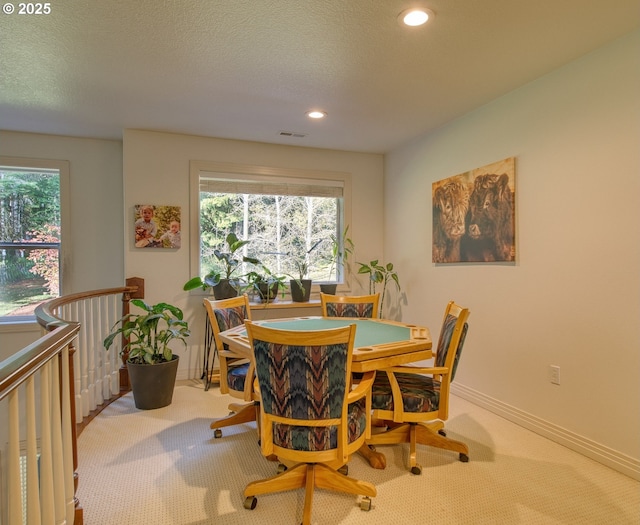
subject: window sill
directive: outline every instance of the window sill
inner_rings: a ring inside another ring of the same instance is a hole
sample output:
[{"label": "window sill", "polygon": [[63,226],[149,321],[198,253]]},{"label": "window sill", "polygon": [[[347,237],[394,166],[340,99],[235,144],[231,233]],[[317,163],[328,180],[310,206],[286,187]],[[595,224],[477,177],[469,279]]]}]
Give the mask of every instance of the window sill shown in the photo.
[{"label": "window sill", "polygon": [[251,302],[249,307],[253,310],[285,309],[298,308],[316,308],[321,306],[321,303],[319,299],[311,299],[306,302],[296,302],[289,300],[277,298],[273,301],[266,303]]},{"label": "window sill", "polygon": [[25,332],[23,333],[31,332],[40,331],[40,326],[35,319],[36,318],[31,317],[26,319],[6,320],[0,321],[0,333],[14,333]]}]

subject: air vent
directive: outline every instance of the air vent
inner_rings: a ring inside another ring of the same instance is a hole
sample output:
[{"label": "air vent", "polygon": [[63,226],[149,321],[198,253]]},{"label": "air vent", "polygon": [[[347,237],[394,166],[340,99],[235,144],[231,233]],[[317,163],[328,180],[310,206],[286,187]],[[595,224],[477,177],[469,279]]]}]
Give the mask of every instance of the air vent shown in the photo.
[{"label": "air vent", "polygon": [[280,131],[279,134],[281,136],[288,137],[303,138],[307,136],[307,134],[298,132],[284,131]]}]

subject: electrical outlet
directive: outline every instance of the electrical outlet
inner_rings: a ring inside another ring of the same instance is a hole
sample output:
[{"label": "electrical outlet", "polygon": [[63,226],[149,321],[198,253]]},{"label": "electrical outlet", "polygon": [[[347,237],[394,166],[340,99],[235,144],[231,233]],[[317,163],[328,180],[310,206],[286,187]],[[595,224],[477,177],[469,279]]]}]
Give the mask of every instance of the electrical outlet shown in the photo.
[{"label": "electrical outlet", "polygon": [[550,365],[549,370],[549,378],[551,383],[553,384],[560,385],[560,367],[556,365]]}]

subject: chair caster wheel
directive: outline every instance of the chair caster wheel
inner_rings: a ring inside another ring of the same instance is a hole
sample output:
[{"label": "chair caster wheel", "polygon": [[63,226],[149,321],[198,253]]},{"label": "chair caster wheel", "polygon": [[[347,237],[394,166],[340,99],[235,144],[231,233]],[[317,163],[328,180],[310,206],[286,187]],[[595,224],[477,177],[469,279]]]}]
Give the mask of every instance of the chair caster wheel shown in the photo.
[{"label": "chair caster wheel", "polygon": [[253,510],[256,508],[257,502],[257,498],[254,496],[250,496],[246,498],[245,499],[244,504],[244,508],[248,510]]},{"label": "chair caster wheel", "polygon": [[440,429],[439,431],[438,429],[438,434],[444,437],[446,437],[447,434],[445,430],[444,429]]},{"label": "chair caster wheel", "polygon": [[460,461],[465,463],[469,461],[469,458],[467,454],[461,453],[459,455],[459,459]]},{"label": "chair caster wheel", "polygon": [[422,471],[422,467],[420,465],[416,465],[412,467],[411,468],[411,473],[415,475],[421,475]]},{"label": "chair caster wheel", "polygon": [[214,438],[216,438],[217,439],[222,437],[222,431],[219,429],[215,429],[214,434]]},{"label": "chair caster wheel", "polygon": [[370,511],[371,509],[372,502],[370,497],[364,496],[360,503],[360,507],[362,511]]},{"label": "chair caster wheel", "polygon": [[344,465],[338,469],[337,470],[339,473],[345,476],[348,476],[348,465]]},{"label": "chair caster wheel", "polygon": [[281,463],[278,465],[277,472],[279,474],[280,474],[286,471],[287,471],[287,466]]}]

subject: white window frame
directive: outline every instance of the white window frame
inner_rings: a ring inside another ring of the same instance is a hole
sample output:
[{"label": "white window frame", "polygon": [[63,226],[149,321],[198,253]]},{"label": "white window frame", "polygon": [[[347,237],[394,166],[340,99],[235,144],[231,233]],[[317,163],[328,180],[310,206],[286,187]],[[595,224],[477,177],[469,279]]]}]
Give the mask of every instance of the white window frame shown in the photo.
[{"label": "white window frame", "polygon": [[[60,295],[67,293],[66,286],[71,270],[69,262],[71,252],[70,229],[70,162],[65,160],[45,159],[0,156],[0,166],[25,170],[34,169],[57,170],[59,174],[61,227],[60,238],[60,262],[59,285]],[[0,329],[5,327],[9,330],[15,325],[35,322],[35,315],[29,316],[8,316],[0,317]]]},{"label": "white window frame", "polygon": [[[351,224],[351,174],[344,172],[339,172],[270,167],[265,166],[207,161],[199,161],[191,160],[190,165],[190,222],[191,226],[189,234],[190,242],[190,277],[200,275],[200,207],[199,203],[201,174],[206,173],[209,178],[218,176],[222,179],[244,177],[248,180],[275,182],[293,182],[308,181],[312,185],[314,180],[329,184],[333,182],[342,186],[343,190],[343,208],[342,213],[343,227]],[[337,292],[348,293],[351,289],[351,274],[348,267],[344,267],[344,281],[338,284]],[[313,284],[311,293],[317,293],[319,289],[319,284]],[[209,293],[200,289],[193,292],[204,295]]]}]

